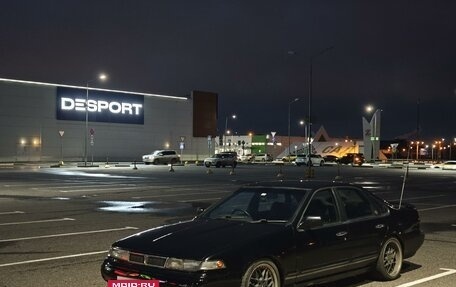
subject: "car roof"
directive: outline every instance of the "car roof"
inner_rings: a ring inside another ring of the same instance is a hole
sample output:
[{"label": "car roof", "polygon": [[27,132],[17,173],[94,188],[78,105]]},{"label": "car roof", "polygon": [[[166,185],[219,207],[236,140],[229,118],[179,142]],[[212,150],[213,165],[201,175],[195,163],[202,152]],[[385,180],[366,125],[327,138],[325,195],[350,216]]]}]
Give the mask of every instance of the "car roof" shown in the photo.
[{"label": "car roof", "polygon": [[308,189],[315,190],[326,187],[347,186],[357,186],[351,183],[339,181],[321,180],[277,180],[275,181],[258,182],[246,185],[246,187],[259,187],[282,188],[287,188]]}]

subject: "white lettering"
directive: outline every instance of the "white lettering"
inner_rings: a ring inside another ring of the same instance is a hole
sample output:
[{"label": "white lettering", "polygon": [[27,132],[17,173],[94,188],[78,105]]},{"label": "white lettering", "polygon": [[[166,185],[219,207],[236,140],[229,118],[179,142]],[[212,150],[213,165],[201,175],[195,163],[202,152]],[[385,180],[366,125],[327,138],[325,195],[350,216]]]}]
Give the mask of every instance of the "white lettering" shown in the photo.
[{"label": "white lettering", "polygon": [[98,107],[97,106],[97,101],[93,100],[88,100],[88,111],[91,112],[96,112]]},{"label": "white lettering", "polygon": [[108,109],[109,105],[109,103],[105,101],[98,101],[98,112],[102,112],[102,110],[104,110]]},{"label": "white lettering", "polygon": [[135,115],[139,115],[140,113],[140,111],[138,110],[142,109],[143,105],[142,107],[142,104],[132,104],[132,105],[135,110]]},{"label": "white lettering", "polygon": [[61,99],[61,109],[64,110],[73,110],[75,106],[74,107],[74,103],[73,99],[69,98],[65,98],[63,96]]},{"label": "white lettering", "polygon": [[109,105],[109,109],[111,113],[115,113],[116,114],[121,112],[122,110],[121,104],[117,102],[111,102]]},{"label": "white lettering", "polygon": [[[95,100],[89,99],[87,102],[87,112],[97,112],[101,113],[108,109],[110,113],[117,114],[140,115],[143,105],[135,103],[128,103],[124,102],[120,103],[115,101],[111,102],[106,101],[102,100]],[[67,110],[69,111],[74,110],[80,112],[86,112],[86,100],[82,98],[77,98],[75,99],[63,97],[61,99],[61,110]]]},{"label": "white lettering", "polygon": [[127,114],[133,114],[132,107],[133,106],[129,103],[126,103],[122,102],[122,114],[125,114],[127,110],[129,113]]},{"label": "white lettering", "polygon": [[78,111],[85,111],[85,103],[86,103],[85,99],[75,99],[75,110]]}]

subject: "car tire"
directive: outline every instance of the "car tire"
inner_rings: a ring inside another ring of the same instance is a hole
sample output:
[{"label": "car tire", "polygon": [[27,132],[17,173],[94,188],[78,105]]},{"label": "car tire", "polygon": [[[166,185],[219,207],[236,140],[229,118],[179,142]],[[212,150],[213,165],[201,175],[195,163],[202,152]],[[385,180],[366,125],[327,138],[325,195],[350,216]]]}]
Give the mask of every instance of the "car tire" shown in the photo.
[{"label": "car tire", "polygon": [[320,164],[320,166],[324,166],[324,161],[321,161]]},{"label": "car tire", "polygon": [[211,163],[209,162],[205,162],[204,164],[208,169],[211,165]]},{"label": "car tire", "polygon": [[217,162],[215,165],[216,168],[220,168],[221,164],[220,162]]},{"label": "car tire", "polygon": [[154,166],[155,165],[159,164],[159,160],[157,159],[156,158],[153,162]]},{"label": "car tire", "polygon": [[172,164],[176,164],[177,163],[177,159],[176,158],[172,158],[170,162]]},{"label": "car tire", "polygon": [[150,162],[144,162],[145,165],[150,165]]},{"label": "car tire", "polygon": [[262,286],[281,287],[281,282],[280,275],[277,267],[272,261],[268,260],[260,260],[251,264],[247,269],[244,274],[242,278],[241,287],[258,286]]},{"label": "car tire", "polygon": [[380,253],[378,257],[376,266],[375,270],[375,274],[377,278],[384,281],[388,281],[396,279],[400,276],[403,260],[403,253],[402,246],[398,239],[393,236],[385,241],[381,248]]}]

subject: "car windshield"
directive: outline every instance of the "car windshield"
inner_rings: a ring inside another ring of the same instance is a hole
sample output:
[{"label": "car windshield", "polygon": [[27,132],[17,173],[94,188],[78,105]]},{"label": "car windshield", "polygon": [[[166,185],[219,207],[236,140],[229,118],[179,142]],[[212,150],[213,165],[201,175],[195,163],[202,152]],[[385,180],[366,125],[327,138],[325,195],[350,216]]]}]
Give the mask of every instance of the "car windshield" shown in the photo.
[{"label": "car windshield", "polygon": [[286,222],[290,220],[296,212],[300,203],[308,191],[304,189],[290,188],[254,187],[245,187],[235,193],[219,204],[202,214],[202,218],[220,219],[241,220],[255,222]]}]

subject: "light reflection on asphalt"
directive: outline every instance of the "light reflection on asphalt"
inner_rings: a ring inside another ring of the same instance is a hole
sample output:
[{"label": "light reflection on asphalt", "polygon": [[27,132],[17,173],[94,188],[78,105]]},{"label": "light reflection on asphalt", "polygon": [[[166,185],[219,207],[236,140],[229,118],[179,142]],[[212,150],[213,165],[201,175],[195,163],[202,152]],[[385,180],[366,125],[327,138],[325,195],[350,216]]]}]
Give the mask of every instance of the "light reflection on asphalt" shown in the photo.
[{"label": "light reflection on asphalt", "polygon": [[131,213],[148,213],[168,215],[173,215],[192,214],[196,210],[191,203],[173,202],[145,201],[101,201],[99,203],[105,206],[103,206],[98,208],[99,210],[104,211],[114,212]]},{"label": "light reflection on asphalt", "polygon": [[81,171],[77,171],[59,170],[47,170],[46,172],[54,174],[64,175],[71,176],[95,177],[104,178],[136,178],[141,179],[139,178],[144,178],[146,177],[130,176],[117,175],[102,173],[89,173]]}]

